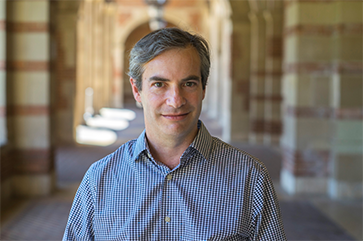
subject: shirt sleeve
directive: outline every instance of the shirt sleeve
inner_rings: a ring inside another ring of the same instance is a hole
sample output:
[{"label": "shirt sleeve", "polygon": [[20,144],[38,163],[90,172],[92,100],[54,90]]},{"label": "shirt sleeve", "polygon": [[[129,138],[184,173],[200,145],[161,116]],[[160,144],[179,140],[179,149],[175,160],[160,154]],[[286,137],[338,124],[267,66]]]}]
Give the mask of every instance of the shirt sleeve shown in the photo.
[{"label": "shirt sleeve", "polygon": [[95,204],[94,199],[94,189],[91,184],[90,178],[91,174],[91,169],[89,169],[85,175],[78,189],[73,202],[64,234],[63,241],[74,240],[94,240],[94,234],[93,225]]},{"label": "shirt sleeve", "polygon": [[273,184],[267,171],[264,166],[261,172],[257,179],[253,194],[253,214],[252,227],[253,227],[251,240],[257,241],[283,241],[287,240],[285,234],[281,215],[279,205],[273,185]]}]

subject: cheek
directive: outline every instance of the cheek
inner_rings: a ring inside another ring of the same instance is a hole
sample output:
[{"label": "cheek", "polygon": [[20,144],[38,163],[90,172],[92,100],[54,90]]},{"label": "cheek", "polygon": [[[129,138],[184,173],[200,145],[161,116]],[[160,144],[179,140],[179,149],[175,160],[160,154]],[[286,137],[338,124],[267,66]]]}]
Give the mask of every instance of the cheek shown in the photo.
[{"label": "cheek", "polygon": [[158,95],[156,95],[152,93],[148,93],[148,95],[147,96],[143,95],[142,98],[142,102],[145,109],[152,110],[158,109],[162,104],[163,103],[163,99]]},{"label": "cheek", "polygon": [[203,93],[195,93],[189,97],[189,100],[194,104],[199,104],[203,101],[204,97]]}]

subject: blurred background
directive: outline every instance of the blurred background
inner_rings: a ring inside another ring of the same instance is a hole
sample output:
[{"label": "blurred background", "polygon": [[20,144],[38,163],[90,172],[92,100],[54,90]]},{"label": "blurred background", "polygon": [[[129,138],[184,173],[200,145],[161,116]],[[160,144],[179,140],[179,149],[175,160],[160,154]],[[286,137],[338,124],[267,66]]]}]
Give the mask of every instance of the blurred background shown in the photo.
[{"label": "blurred background", "polygon": [[52,0],[0,0],[0,120],[1,182],[1,240],[61,240],[74,192],[90,164],[113,151],[123,143],[138,136],[143,129],[143,115],[133,98],[127,74],[129,51],[140,38],[155,29],[175,26],[204,36],[210,42],[212,62],[211,71],[201,117],[212,134],[260,158],[268,167],[280,200],[288,240],[362,240],[362,205],[363,101],[362,97],[363,69],[363,4],[361,0]]}]

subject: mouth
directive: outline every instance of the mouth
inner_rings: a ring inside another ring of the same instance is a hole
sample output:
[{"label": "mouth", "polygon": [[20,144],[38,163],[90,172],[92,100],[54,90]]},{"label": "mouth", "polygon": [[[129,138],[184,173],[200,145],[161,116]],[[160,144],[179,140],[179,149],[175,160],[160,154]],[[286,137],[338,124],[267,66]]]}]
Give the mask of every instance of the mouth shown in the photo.
[{"label": "mouth", "polygon": [[188,113],[172,114],[162,114],[163,117],[170,120],[181,120],[185,118],[189,113],[188,111]]}]

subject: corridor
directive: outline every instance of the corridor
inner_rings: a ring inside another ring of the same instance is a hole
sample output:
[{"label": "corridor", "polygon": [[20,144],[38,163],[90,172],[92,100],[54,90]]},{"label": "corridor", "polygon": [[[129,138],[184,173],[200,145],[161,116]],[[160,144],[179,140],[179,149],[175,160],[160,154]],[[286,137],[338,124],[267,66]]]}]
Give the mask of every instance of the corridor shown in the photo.
[{"label": "corridor", "polygon": [[[74,146],[59,146],[56,151],[57,189],[50,197],[13,201],[1,214],[1,240],[61,240],[74,194],[84,173],[91,164],[114,150],[129,139],[135,138],[143,131],[143,115],[141,110],[131,107],[136,113],[136,119],[130,122],[130,127],[122,131],[117,132],[118,139],[113,145],[105,147],[88,146],[84,145]],[[257,157],[265,163],[275,184],[279,199],[286,233],[288,240],[362,240],[362,201],[334,201],[324,196],[289,196],[279,187],[279,176],[281,168],[281,155],[278,149],[259,145],[253,145],[237,142],[232,144],[248,152]],[[206,117],[203,112],[201,118],[213,136],[221,136],[221,130],[216,122]]]}]

